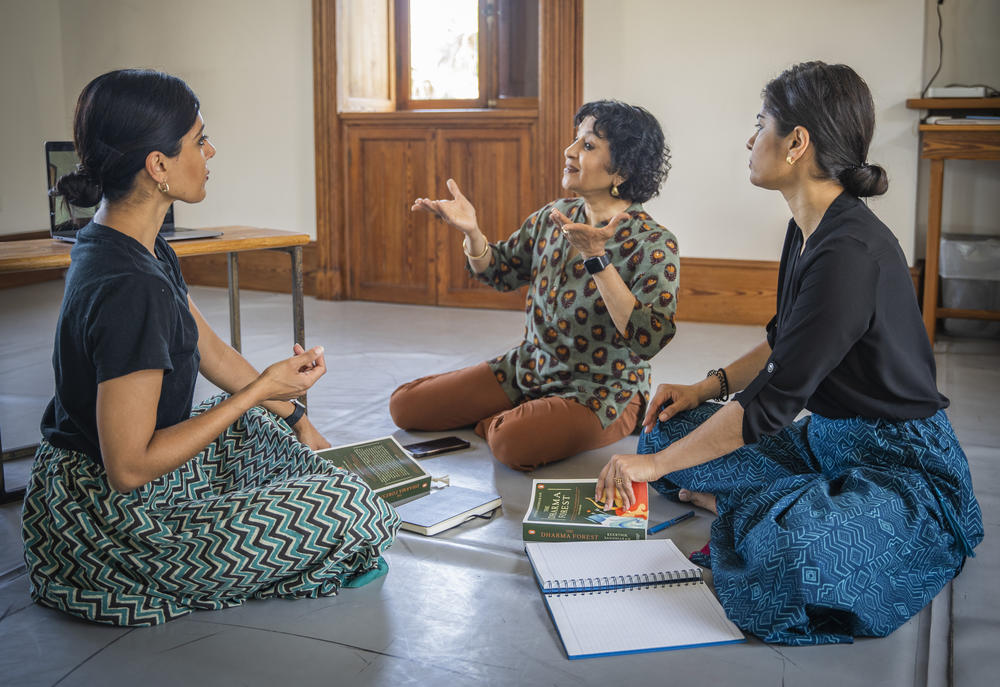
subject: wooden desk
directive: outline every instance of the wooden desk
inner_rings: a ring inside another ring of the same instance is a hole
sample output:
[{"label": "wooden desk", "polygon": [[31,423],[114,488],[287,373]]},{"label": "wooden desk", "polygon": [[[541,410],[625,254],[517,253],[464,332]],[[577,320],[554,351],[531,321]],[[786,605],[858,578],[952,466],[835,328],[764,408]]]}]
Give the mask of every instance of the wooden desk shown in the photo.
[{"label": "wooden desk", "polygon": [[[241,350],[241,339],[238,264],[238,254],[245,251],[260,250],[276,250],[288,253],[291,259],[292,283],[293,331],[294,342],[304,343],[304,324],[302,246],[310,242],[309,235],[285,231],[237,226],[215,227],[224,234],[217,238],[184,240],[172,242],[171,246],[179,257],[226,253],[228,257],[228,286],[231,342],[235,350]],[[69,267],[72,244],[48,239],[0,242],[0,273],[25,272]],[[34,446],[5,451],[0,446],[0,461],[17,458],[33,451]],[[15,493],[5,491],[2,463],[0,466],[0,502],[23,496],[23,489]]]},{"label": "wooden desk", "polygon": [[[993,320],[1000,320],[1000,311],[943,308],[938,306],[938,272],[940,251],[944,163],[946,159],[1000,160],[1000,125],[973,125],[921,124],[919,128],[921,139],[921,157],[930,160],[930,189],[922,306],[925,325],[930,341],[934,343],[937,318],[948,317]],[[960,98],[908,99],[905,105],[911,109],[926,109],[937,114],[967,112],[1000,113],[1000,98]]]}]

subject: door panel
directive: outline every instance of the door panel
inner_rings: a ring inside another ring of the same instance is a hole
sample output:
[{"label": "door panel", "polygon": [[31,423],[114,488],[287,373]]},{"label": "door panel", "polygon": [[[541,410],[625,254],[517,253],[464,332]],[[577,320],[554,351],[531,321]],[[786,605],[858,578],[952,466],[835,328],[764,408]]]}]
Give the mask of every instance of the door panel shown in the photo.
[{"label": "door panel", "polygon": [[[440,197],[449,197],[445,182],[448,177],[453,177],[476,209],[480,228],[491,242],[505,239],[515,232],[526,217],[536,209],[534,196],[535,178],[531,155],[534,126],[529,124],[504,128],[448,128],[437,131],[437,190]],[[437,275],[437,301],[439,305],[517,309],[524,305],[524,288],[503,294],[469,276],[460,233],[448,226],[438,226],[436,232],[439,260]]]},{"label": "door panel", "polygon": [[348,164],[345,176],[347,180],[347,232],[350,258],[350,298],[394,302],[431,304],[435,302],[435,259],[429,215],[410,211],[413,198],[427,194],[433,187],[433,133],[424,128],[391,128],[347,127]]}]

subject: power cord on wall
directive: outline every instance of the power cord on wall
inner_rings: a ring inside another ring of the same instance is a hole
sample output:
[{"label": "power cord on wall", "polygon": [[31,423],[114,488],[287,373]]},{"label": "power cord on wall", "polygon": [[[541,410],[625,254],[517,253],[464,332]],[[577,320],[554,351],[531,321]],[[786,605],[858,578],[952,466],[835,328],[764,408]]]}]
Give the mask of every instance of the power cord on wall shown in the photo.
[{"label": "power cord on wall", "polygon": [[[940,72],[943,64],[943,48],[942,25],[943,23],[941,11],[941,6],[944,0],[937,0],[936,10],[938,21],[938,26],[937,33],[939,49],[937,69],[924,87],[921,92],[921,98],[925,97],[928,90]],[[951,83],[946,86],[965,87],[981,87],[985,89],[988,97],[994,97],[1000,94],[1000,90],[990,85],[984,84],[971,84]]]},{"label": "power cord on wall", "polygon": [[938,26],[937,33],[939,49],[938,62],[937,69],[924,87],[921,92],[921,98],[925,97],[927,91],[941,70],[943,61],[943,49],[942,26],[943,22],[941,12],[941,6],[944,0],[938,0],[936,7],[936,11],[938,20]]}]

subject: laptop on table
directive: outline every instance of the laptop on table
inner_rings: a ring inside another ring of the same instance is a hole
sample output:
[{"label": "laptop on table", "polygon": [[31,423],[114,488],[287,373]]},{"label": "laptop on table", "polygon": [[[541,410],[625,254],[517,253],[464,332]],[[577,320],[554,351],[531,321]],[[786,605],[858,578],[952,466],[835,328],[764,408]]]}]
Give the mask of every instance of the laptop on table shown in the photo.
[{"label": "laptop on table", "polygon": [[[90,222],[97,207],[81,208],[71,205],[61,196],[48,196],[50,224],[50,235],[55,239],[68,242],[76,242],[76,232]],[[45,143],[45,154],[47,191],[55,186],[56,182],[61,176],[74,170],[79,161],[71,141],[50,141]],[[221,236],[223,232],[216,230],[192,229],[176,227],[174,223],[173,203],[166,214],[159,233],[166,241],[216,237]]]}]

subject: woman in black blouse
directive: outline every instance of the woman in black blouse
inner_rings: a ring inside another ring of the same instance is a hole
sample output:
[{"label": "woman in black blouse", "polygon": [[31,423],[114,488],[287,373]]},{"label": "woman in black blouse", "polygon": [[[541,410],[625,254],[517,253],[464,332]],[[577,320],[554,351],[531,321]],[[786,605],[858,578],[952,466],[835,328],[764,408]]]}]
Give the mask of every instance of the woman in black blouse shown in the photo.
[{"label": "woman in black blouse", "polygon": [[[936,390],[934,357],[922,324],[905,258],[892,233],[858,198],[883,194],[888,187],[885,170],[866,161],[874,126],[874,106],[866,83],[848,66],[811,62],[794,66],[766,85],[755,132],[748,142],[751,184],[783,193],[792,213],[781,258],[776,317],[768,324],[765,342],[695,385],[660,384],[646,415],[637,455],[615,455],[601,472],[597,487],[598,498],[608,499],[617,487],[631,503],[631,481],[649,481],[661,492],[715,511],[711,542],[695,559],[712,567],[716,590],[732,621],[769,642],[807,644],[851,641],[854,636],[885,636],[921,609],[962,567],[984,534],[965,456],[944,412],[949,401]],[[707,404],[708,399],[726,401],[730,391],[741,391],[730,404]],[[794,418],[804,407],[813,414],[795,423]]]}]

